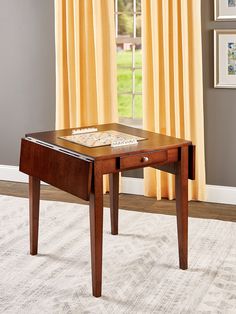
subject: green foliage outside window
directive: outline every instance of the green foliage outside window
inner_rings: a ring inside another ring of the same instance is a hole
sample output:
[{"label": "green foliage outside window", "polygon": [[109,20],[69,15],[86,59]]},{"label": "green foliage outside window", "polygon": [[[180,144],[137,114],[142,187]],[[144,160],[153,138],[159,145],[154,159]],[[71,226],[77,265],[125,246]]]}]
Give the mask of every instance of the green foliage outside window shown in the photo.
[{"label": "green foliage outside window", "polygon": [[[118,87],[118,92],[132,92],[132,70],[127,68],[128,69],[121,68],[120,70],[118,67],[118,77],[117,81]],[[120,95],[118,98],[118,108],[120,117],[132,117],[132,95]],[[132,51],[117,51],[117,65],[124,66],[131,66],[130,60],[132,60]],[[135,114],[134,118],[142,118],[142,95],[135,95]],[[137,68],[135,76],[135,92],[142,92],[142,70]],[[136,66],[141,66],[142,59],[141,50],[137,50],[135,53]]]},{"label": "green foliage outside window", "polygon": [[[142,69],[135,69],[135,87],[133,92],[132,73],[132,50],[127,50],[128,48],[124,48],[122,44],[118,45],[117,54],[117,61],[118,71],[117,75],[118,93],[125,93],[118,95],[118,109],[120,117],[131,118],[142,118],[142,95],[134,95],[134,112],[132,115],[132,100],[133,102],[132,92],[137,93],[142,93]],[[133,14],[134,10],[133,5],[133,0],[118,0],[118,12],[123,14],[117,14],[118,20],[118,37],[134,37],[134,32],[133,28],[134,18]],[[135,67],[141,67],[142,61],[141,50],[136,45],[135,56]],[[141,37],[141,15],[137,13],[136,18],[136,37]],[[136,0],[136,12],[141,12],[141,0]],[[130,49],[133,49],[131,44]]]}]

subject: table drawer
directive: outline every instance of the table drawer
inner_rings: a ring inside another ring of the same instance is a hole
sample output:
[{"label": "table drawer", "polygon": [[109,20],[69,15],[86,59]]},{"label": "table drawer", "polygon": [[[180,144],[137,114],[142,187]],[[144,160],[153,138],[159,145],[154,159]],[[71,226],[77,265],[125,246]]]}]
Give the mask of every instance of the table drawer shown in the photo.
[{"label": "table drawer", "polygon": [[167,151],[157,151],[159,152],[143,153],[135,155],[131,155],[123,157],[120,157],[120,169],[122,170],[130,168],[144,167],[148,165],[166,161],[168,158],[168,156]]}]

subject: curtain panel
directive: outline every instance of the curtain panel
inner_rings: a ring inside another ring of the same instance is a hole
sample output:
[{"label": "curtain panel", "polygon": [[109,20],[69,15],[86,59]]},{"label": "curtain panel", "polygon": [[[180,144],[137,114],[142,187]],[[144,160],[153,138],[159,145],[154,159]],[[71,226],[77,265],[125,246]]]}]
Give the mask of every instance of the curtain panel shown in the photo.
[{"label": "curtain panel", "polygon": [[[189,199],[201,200],[205,200],[205,170],[204,137],[203,94],[202,67],[201,22],[201,0],[142,0],[142,27],[143,71],[143,95],[144,129],[172,136],[191,140],[196,146],[196,180],[189,182]],[[145,192],[146,196],[156,196],[158,200],[164,197],[171,199],[175,198],[175,189],[173,176],[147,167],[144,174]]]},{"label": "curtain panel", "polygon": [[118,120],[117,99],[116,76],[116,51],[115,36],[114,13],[114,5],[112,0],[55,0],[55,26],[56,48],[56,128],[69,128],[97,124],[115,122]]}]

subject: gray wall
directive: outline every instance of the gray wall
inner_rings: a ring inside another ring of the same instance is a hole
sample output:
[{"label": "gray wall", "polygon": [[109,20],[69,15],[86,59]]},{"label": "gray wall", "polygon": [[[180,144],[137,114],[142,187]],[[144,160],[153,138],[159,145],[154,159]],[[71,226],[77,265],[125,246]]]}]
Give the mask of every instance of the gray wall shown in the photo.
[{"label": "gray wall", "polygon": [[55,121],[55,67],[54,44],[54,15],[53,0],[0,0],[0,164],[11,165],[17,165],[19,157],[19,147],[20,139],[25,133],[50,129],[54,129]]},{"label": "gray wall", "polygon": [[[50,129],[54,129],[55,109],[55,66],[54,43],[54,23],[53,0],[0,0],[0,164],[13,165],[18,165],[20,139],[25,133]],[[206,157],[207,183],[217,185],[236,186],[236,89],[213,89],[213,28],[236,28],[236,22],[215,22],[213,14],[214,10],[214,0],[202,0],[203,61],[204,79],[204,98]]]},{"label": "gray wall", "polygon": [[214,60],[213,37],[213,29],[236,28],[236,22],[218,22],[214,21],[214,0],[202,0],[202,24],[203,46],[204,95],[205,132],[206,156],[206,164],[207,184],[229,186],[236,186],[236,89],[213,89],[214,83]]}]

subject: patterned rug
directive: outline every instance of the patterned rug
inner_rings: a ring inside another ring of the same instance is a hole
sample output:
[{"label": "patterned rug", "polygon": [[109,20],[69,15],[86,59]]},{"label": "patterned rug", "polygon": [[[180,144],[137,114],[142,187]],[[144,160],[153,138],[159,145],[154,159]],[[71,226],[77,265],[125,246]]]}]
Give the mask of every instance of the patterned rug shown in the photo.
[{"label": "patterned rug", "polygon": [[89,225],[88,207],[76,204],[57,202],[41,201],[40,243],[38,256],[30,256],[28,252],[28,203],[26,199],[4,196],[0,196],[0,313],[130,313],[236,313],[236,223],[212,220],[190,219],[189,234],[189,270],[183,271],[178,269],[178,261],[176,227],[175,217],[162,215],[134,212],[120,210],[120,233],[117,237],[110,234],[109,217],[109,211],[105,208],[104,223],[103,295],[100,299],[92,297],[91,292]]}]

